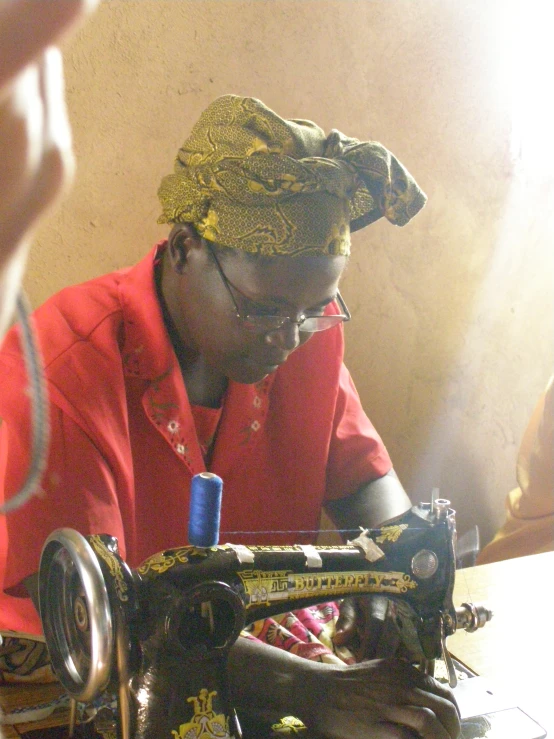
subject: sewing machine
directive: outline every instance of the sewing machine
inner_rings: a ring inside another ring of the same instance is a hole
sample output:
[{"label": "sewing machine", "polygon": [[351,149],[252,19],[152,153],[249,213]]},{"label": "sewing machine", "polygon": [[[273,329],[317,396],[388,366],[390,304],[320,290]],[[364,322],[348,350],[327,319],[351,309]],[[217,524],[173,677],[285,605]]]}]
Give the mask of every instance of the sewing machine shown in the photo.
[{"label": "sewing machine", "polygon": [[242,734],[230,697],[226,666],[227,654],[246,624],[279,613],[349,596],[376,594],[387,603],[387,620],[394,625],[405,656],[431,674],[435,658],[445,658],[452,687],[457,679],[444,640],[457,629],[477,630],[492,616],[487,609],[467,603],[456,609],[452,601],[455,572],[455,514],[445,499],[419,505],[375,530],[365,531],[345,546],[186,546],[157,553],[132,571],[119,556],[116,539],[106,536],[83,537],[72,529],[57,529],[45,543],[40,568],[40,602],[44,631],[55,672],[74,701],[89,703],[110,692],[117,696],[117,731],[120,739],[155,739],[172,736],[178,739],[219,737],[239,739]]}]

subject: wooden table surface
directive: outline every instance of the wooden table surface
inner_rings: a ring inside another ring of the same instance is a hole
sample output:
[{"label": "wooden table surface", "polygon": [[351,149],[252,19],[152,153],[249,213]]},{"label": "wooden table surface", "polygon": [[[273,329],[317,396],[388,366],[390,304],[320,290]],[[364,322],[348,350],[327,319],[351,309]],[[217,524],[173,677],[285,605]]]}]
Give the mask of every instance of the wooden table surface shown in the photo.
[{"label": "wooden table surface", "polygon": [[452,654],[478,674],[487,678],[496,689],[508,692],[515,698],[517,704],[546,729],[549,737],[554,737],[554,681],[551,676],[554,663],[554,617],[554,551],[465,569],[457,571],[453,605],[458,606],[463,602],[483,603],[494,612],[493,619],[475,634],[460,631],[448,638],[447,647]]}]

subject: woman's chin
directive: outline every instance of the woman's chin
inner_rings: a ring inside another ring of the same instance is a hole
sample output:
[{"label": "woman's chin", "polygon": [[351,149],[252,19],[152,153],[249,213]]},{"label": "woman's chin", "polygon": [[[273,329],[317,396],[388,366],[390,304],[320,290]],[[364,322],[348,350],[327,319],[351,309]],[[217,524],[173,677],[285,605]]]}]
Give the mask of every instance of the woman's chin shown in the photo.
[{"label": "woman's chin", "polygon": [[268,365],[249,363],[245,363],[233,368],[233,372],[229,373],[228,377],[235,382],[242,384],[254,384],[261,381],[268,375],[273,373],[278,369],[280,365]]}]

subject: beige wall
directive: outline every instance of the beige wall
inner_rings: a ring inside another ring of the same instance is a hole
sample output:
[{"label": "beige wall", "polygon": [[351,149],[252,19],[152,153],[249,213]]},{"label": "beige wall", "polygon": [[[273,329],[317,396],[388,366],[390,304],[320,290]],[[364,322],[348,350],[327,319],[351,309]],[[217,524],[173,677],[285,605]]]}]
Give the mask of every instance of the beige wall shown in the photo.
[{"label": "beige wall", "polygon": [[353,313],[347,358],[366,409],[386,441],[404,483],[414,499],[426,499],[436,485],[458,510],[460,532],[477,521],[486,540],[501,520],[504,495],[513,486],[516,449],[527,418],[553,367],[552,216],[553,182],[519,172],[511,153],[509,108],[498,79],[503,72],[494,22],[495,0],[381,0],[108,0],[67,51],[67,84],[79,164],[76,187],[62,209],[42,231],[33,252],[26,288],[35,305],[63,286],[136,261],[165,230],[156,225],[158,180],[170,170],[175,152],[202,109],[217,95],[230,92],[258,97],[285,117],[306,117],[354,136],[382,140],[407,165],[430,196],[428,207],[403,231],[382,222],[357,235],[351,264],[344,280],[344,293]]}]

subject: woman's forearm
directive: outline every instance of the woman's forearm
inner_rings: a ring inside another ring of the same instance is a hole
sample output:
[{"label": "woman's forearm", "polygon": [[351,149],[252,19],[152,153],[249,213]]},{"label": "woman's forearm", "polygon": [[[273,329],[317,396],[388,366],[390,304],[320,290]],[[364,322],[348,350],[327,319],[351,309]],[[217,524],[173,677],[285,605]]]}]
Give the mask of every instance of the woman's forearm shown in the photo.
[{"label": "woman's forearm", "polygon": [[339,528],[346,529],[355,529],[360,526],[371,528],[378,526],[388,519],[403,513],[411,507],[411,503],[395,472],[392,470],[382,477],[362,485],[356,493],[348,497],[328,502],[326,506],[328,512]]},{"label": "woman's forearm", "polygon": [[233,699],[238,710],[247,712],[261,719],[274,720],[286,715],[293,715],[305,721],[309,719],[311,709],[309,697],[311,691],[309,687],[314,682],[315,672],[319,669],[325,670],[326,665],[303,659],[283,650],[247,638],[241,637],[232,648],[229,657],[229,674]]}]

